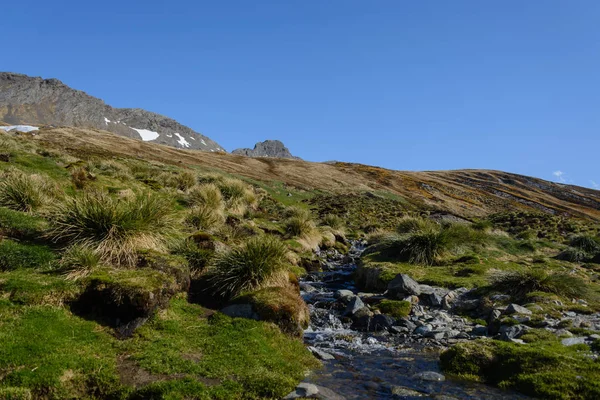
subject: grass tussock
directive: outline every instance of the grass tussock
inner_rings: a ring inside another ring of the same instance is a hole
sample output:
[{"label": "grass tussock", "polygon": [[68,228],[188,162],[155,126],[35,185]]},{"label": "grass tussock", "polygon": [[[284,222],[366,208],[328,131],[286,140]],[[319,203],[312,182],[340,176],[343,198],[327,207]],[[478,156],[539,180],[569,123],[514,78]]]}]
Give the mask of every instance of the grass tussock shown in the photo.
[{"label": "grass tussock", "polygon": [[46,184],[41,176],[35,175],[29,175],[19,172],[14,172],[0,179],[0,205],[17,211],[30,212],[38,209],[47,203],[47,195],[45,191]]},{"label": "grass tussock", "polygon": [[199,205],[192,208],[188,213],[185,219],[185,222],[196,229],[213,232],[222,227],[225,221],[225,218],[222,210],[218,208],[216,209],[206,205]]},{"label": "grass tussock", "polygon": [[287,248],[284,243],[272,236],[257,236],[250,239],[246,242],[216,257],[210,269],[210,281],[213,293],[226,298],[231,298],[239,295],[243,292],[254,290],[264,287],[269,286],[279,279],[282,272],[286,272],[287,264]]},{"label": "grass tussock", "polygon": [[509,294],[517,299],[525,299],[528,294],[535,292],[542,292],[555,294],[569,299],[576,298],[589,299],[592,294],[589,284],[579,277],[571,274],[560,272],[553,273],[540,268],[534,268],[523,270],[510,272],[501,274],[494,278],[492,282],[492,288],[501,292]]},{"label": "grass tussock", "polygon": [[205,206],[216,210],[224,207],[223,197],[218,186],[213,183],[206,184],[193,186],[188,192],[186,200],[189,205],[194,206]]},{"label": "grass tussock", "polygon": [[89,276],[92,272],[100,263],[101,259],[99,254],[93,249],[89,247],[81,245],[75,245],[68,248],[63,254],[60,261],[60,269],[64,274],[66,279],[76,281]]},{"label": "grass tussock", "polygon": [[171,202],[155,193],[141,193],[131,198],[117,199],[104,192],[92,191],[79,196],[70,198],[56,208],[52,216],[52,225],[49,235],[54,241],[73,245],[80,245],[93,249],[100,257],[104,261],[115,263],[121,265],[135,265],[136,251],[144,249],[164,250],[168,235],[172,231],[174,224]]},{"label": "grass tussock", "polygon": [[321,225],[328,226],[335,230],[340,230],[344,229],[345,225],[345,224],[344,220],[340,217],[334,214],[327,214],[321,218]]}]

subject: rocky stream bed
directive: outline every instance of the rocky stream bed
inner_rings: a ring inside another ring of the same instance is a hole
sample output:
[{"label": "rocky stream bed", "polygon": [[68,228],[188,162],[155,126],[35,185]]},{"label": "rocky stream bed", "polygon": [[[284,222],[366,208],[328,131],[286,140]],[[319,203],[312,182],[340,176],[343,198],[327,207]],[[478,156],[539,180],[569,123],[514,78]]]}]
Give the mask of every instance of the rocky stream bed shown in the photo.
[{"label": "rocky stream bed", "polygon": [[[349,255],[342,255],[334,251],[322,254],[322,271],[310,273],[301,281],[301,292],[310,309],[312,322],[304,334],[305,341],[313,353],[323,361],[323,368],[312,373],[286,399],[311,397],[325,399],[415,399],[429,398],[441,400],[460,399],[525,399],[530,398],[514,392],[505,391],[486,385],[450,379],[444,376],[439,365],[439,353],[451,345],[485,336],[494,336],[502,340],[520,342],[518,338],[528,328],[524,325],[498,326],[492,331],[494,324],[483,326],[459,315],[456,309],[476,309],[479,305],[479,299],[470,297],[467,289],[450,290],[420,285],[408,277],[399,276],[391,282],[386,293],[362,293],[354,286],[353,273],[365,243],[355,242]],[[409,317],[395,319],[368,306],[383,300],[387,296],[397,299],[404,297],[413,303]],[[493,309],[488,318],[498,320],[502,314],[526,322],[531,311],[513,304]],[[576,323],[600,329],[600,315],[587,316],[565,315]],[[595,339],[587,337],[563,339],[563,344],[582,343]],[[545,323],[560,336],[559,320]]]}]

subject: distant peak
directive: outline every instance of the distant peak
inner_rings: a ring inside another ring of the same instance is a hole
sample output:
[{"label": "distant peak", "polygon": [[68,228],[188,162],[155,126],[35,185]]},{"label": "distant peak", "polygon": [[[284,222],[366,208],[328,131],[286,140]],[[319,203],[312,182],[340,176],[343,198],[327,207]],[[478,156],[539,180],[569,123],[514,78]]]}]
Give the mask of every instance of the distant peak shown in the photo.
[{"label": "distant peak", "polygon": [[252,157],[270,157],[277,158],[300,159],[299,157],[293,156],[289,150],[281,141],[277,140],[265,140],[265,141],[256,143],[253,149],[246,148],[236,149],[231,153],[241,155]]}]

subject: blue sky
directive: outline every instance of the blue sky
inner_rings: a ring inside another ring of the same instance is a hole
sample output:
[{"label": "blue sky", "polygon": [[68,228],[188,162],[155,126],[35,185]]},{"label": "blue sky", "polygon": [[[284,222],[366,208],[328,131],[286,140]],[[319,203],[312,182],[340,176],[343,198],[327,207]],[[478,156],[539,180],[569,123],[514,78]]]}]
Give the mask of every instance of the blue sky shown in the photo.
[{"label": "blue sky", "polygon": [[282,140],[295,154],[312,161],[343,160],[402,170],[428,170],[474,168],[497,169],[590,187],[600,186],[599,146],[600,139],[600,1],[403,1],[399,0],[161,1],[21,1],[2,6],[2,45],[0,70],[57,78],[116,107],[139,107],[170,116],[219,142],[224,148],[252,147],[255,142],[269,138]]}]

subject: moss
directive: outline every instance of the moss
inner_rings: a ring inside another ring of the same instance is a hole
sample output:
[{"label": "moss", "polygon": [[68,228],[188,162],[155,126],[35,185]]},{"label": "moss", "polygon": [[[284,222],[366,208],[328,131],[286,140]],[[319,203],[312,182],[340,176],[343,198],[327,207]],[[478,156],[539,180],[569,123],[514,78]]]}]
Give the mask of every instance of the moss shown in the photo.
[{"label": "moss", "polygon": [[44,219],[24,212],[16,211],[4,207],[0,207],[0,235],[8,236],[19,239],[38,239],[42,234],[47,224]]},{"label": "moss", "polygon": [[303,300],[300,296],[297,288],[291,286],[287,287],[271,287],[262,289],[252,293],[246,294],[234,299],[234,303],[249,303],[262,320],[272,322],[278,325],[284,333],[286,333],[297,336],[301,336],[304,329],[308,327],[310,320],[309,310]]},{"label": "moss", "polygon": [[411,310],[411,303],[407,301],[383,300],[376,306],[382,313],[387,314],[395,318],[402,318],[408,316]]},{"label": "moss", "polygon": [[64,278],[46,273],[40,273],[29,270],[17,270],[13,271],[0,273],[0,293],[4,294],[14,303],[30,305],[60,305],[74,301],[81,292],[81,288],[73,282],[65,280]]},{"label": "moss", "polygon": [[14,270],[24,268],[36,268],[40,269],[48,267],[51,263],[55,261],[56,257],[49,247],[41,245],[19,243],[11,240],[0,240],[0,271]]},{"label": "moss", "polygon": [[600,397],[600,382],[597,378],[600,373],[600,364],[587,357],[581,346],[562,346],[557,340],[534,342],[526,346],[503,342],[487,340],[459,344],[442,353],[440,358],[442,367],[446,372],[468,378],[481,380],[504,388],[517,390],[529,395],[546,399],[595,399]]},{"label": "moss", "polygon": [[65,309],[45,306],[19,307],[0,301],[0,312],[2,319],[0,326],[0,341],[2,345],[0,352],[0,368],[3,372],[3,378],[0,384],[0,393],[25,393],[30,390],[34,398],[56,399],[71,398],[119,398],[125,390],[121,387],[116,369],[116,355],[113,345],[114,338],[98,328],[96,324],[73,316]]},{"label": "moss", "polygon": [[522,334],[521,339],[527,343],[537,342],[542,341],[553,342],[558,340],[557,336],[552,332],[545,329],[532,329],[527,331],[523,336]]},{"label": "moss", "polygon": [[[160,313],[147,324],[139,329],[135,337],[124,344],[124,349],[142,369],[151,373],[179,377],[174,381],[152,384],[146,390],[168,398],[188,395],[198,388],[198,398],[239,399],[280,398],[291,391],[299,381],[303,379],[307,370],[319,364],[310,354],[300,340],[294,340],[281,333],[278,328],[268,323],[238,318],[233,319],[219,313],[208,319],[198,317],[206,312],[200,306],[189,304],[182,298],[172,299],[169,309]],[[197,377],[212,380],[214,386],[206,387],[191,379]],[[152,398],[142,396],[138,398]]]}]

